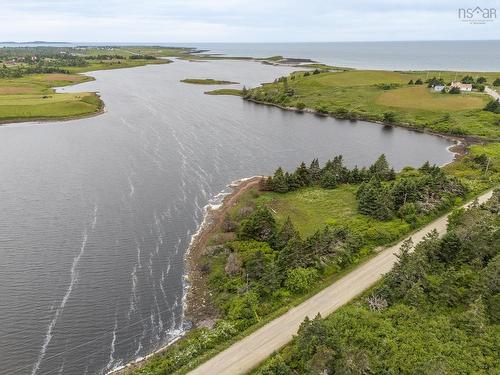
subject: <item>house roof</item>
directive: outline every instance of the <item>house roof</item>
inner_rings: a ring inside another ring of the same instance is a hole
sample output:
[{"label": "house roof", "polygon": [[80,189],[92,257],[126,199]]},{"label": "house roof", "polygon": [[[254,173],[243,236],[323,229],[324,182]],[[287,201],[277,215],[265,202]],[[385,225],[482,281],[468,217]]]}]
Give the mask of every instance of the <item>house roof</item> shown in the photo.
[{"label": "house roof", "polygon": [[472,84],[467,84],[457,81],[455,81],[451,83],[451,87],[454,87],[468,89],[472,89]]}]

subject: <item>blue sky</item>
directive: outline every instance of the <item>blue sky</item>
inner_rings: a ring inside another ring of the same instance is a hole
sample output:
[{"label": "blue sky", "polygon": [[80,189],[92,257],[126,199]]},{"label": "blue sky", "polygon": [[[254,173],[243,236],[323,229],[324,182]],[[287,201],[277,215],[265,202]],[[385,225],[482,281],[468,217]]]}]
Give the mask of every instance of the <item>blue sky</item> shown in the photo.
[{"label": "blue sky", "polygon": [[458,20],[458,8],[480,7],[497,8],[500,17],[500,1],[426,0],[419,1],[371,0],[348,1],[310,0],[108,0],[0,0],[0,41],[22,41],[35,40],[91,42],[270,42],[408,40],[457,40],[500,39],[500,19],[481,25],[473,25]]}]

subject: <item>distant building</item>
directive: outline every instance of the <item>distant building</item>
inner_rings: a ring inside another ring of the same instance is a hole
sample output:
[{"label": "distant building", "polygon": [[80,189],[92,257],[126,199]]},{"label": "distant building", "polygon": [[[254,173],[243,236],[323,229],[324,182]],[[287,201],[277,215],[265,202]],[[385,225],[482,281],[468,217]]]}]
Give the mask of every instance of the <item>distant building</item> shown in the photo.
[{"label": "distant building", "polygon": [[472,90],[472,84],[465,84],[458,81],[453,81],[450,86],[453,88],[454,87],[458,88],[461,91],[471,92]]},{"label": "distant building", "polygon": [[433,87],[434,91],[436,91],[440,92],[444,89],[445,89],[446,86],[442,85],[436,85]]}]

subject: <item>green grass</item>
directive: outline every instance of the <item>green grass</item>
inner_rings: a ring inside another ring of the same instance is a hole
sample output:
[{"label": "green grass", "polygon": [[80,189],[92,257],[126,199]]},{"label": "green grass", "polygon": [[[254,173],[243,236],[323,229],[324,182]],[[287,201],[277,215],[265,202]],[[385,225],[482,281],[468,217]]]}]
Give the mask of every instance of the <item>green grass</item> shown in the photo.
[{"label": "green grass", "polygon": [[[246,194],[232,210],[232,215],[235,216],[241,207],[263,204],[269,208],[280,226],[289,217],[304,239],[328,225],[345,226],[362,238],[367,248],[373,249],[378,246],[390,244],[413,230],[412,226],[405,221],[395,217],[387,221],[381,221],[358,213],[357,209],[356,192],[359,186],[346,184],[333,189],[326,189],[318,187],[309,187],[286,193],[260,192],[253,190]],[[434,218],[436,214],[419,217],[417,226],[423,226]]]},{"label": "green grass", "polygon": [[11,100],[7,100],[0,96],[0,119],[7,121],[17,121],[20,119],[31,119],[35,120],[44,119],[70,118],[88,115],[99,112],[101,108],[101,102],[98,96],[94,93],[80,93],[76,94],[54,94],[50,95],[46,98],[38,95],[11,95]]},{"label": "green grass", "polygon": [[[488,143],[486,144],[477,144],[469,146],[469,154],[459,160],[445,166],[444,169],[448,172],[460,178],[471,190],[478,191],[484,190],[492,186],[500,184],[500,143]],[[486,155],[489,160],[484,164],[478,164],[475,160],[482,155]]]},{"label": "green grass", "polygon": [[188,78],[181,80],[182,81],[180,82],[192,84],[209,85],[223,85],[238,84],[238,82],[227,81],[225,80],[205,79],[189,78]]},{"label": "green grass", "polygon": [[388,231],[405,232],[410,230],[410,226],[399,219],[395,219],[385,222],[379,221],[358,213],[356,197],[357,185],[343,185],[333,189],[326,189],[314,187],[302,189],[284,194],[268,192],[264,193],[257,198],[256,203],[262,203],[270,208],[278,222],[283,223],[289,217],[304,238],[310,236],[317,230],[327,225],[346,225],[361,233],[381,234]]},{"label": "green grass", "polygon": [[206,91],[205,94],[210,95],[225,95],[242,96],[242,90],[236,89],[215,89],[217,90]]},{"label": "green grass", "polygon": [[489,99],[486,95],[474,93],[464,93],[453,95],[432,91],[426,87],[420,86],[411,86],[385,91],[378,95],[375,101],[378,104],[395,108],[415,109],[439,111],[459,111],[473,109],[482,109],[487,103]]},{"label": "green grass", "polygon": [[[407,85],[409,80],[423,79],[440,76],[447,82],[468,74],[476,77],[480,75],[486,77],[489,85],[500,73],[415,72],[403,72],[360,70],[328,72],[306,76],[301,72],[296,72],[287,81],[288,88],[293,90],[292,95],[285,95],[285,84],[281,82],[266,84],[261,87],[251,90],[251,98],[262,101],[296,108],[297,103],[302,103],[308,108],[336,116],[386,122],[385,117],[386,112],[393,112],[392,123],[408,127],[454,135],[466,135],[493,140],[500,140],[500,115],[481,110],[491,98],[483,93],[469,93],[456,95],[433,92],[424,85]],[[380,85],[391,85],[384,88]]]},{"label": "green grass", "polygon": [[73,74],[37,74],[13,79],[0,79],[0,122],[13,122],[29,120],[64,119],[90,115],[97,113],[102,109],[103,104],[97,94],[88,92],[74,93],[55,93],[52,88],[75,84],[91,80],[91,77]]}]

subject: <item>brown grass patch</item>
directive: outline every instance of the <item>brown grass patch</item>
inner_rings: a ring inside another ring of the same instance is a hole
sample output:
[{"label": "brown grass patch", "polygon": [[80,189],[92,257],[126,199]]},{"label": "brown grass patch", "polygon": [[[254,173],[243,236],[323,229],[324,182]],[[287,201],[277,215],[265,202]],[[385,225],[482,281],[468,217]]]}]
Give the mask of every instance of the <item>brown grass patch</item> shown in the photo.
[{"label": "brown grass patch", "polygon": [[30,94],[38,92],[34,88],[22,86],[3,86],[5,87],[0,86],[0,94]]},{"label": "brown grass patch", "polygon": [[55,73],[51,74],[46,74],[40,77],[39,80],[49,82],[54,81],[65,81],[76,82],[83,81],[85,78],[79,75],[65,74],[58,73]]}]

